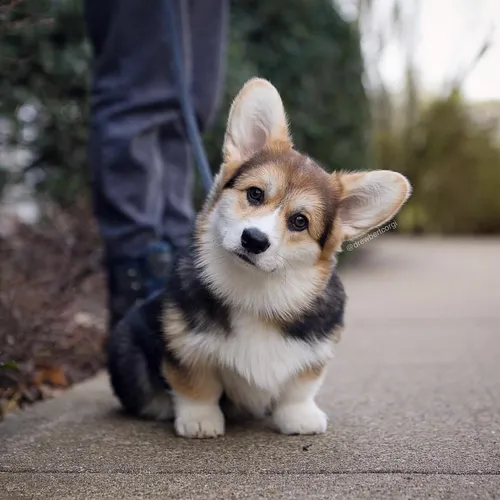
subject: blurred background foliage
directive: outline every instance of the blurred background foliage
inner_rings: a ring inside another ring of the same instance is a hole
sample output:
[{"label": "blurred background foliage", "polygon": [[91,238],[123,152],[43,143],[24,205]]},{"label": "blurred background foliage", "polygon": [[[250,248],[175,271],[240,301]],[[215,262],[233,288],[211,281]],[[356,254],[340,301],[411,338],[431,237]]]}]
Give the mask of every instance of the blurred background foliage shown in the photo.
[{"label": "blurred background foliage", "polygon": [[1,0],[0,21],[0,63],[2,78],[0,82],[0,115],[10,118],[6,140],[15,147],[28,148],[31,153],[22,167],[30,169],[40,169],[38,188],[47,192],[58,201],[70,204],[85,183],[86,173],[86,149],[88,114],[87,98],[90,79],[89,66],[91,51],[86,41],[83,23],[83,2],[74,0],[56,2],[51,0]]},{"label": "blurred background foliage", "polygon": [[216,125],[208,139],[209,148],[215,165],[219,163],[220,158],[218,154],[230,104],[235,95],[247,79],[256,75],[269,79],[279,90],[290,118],[291,129],[296,147],[318,160],[328,169],[362,169],[367,167],[367,148],[369,137],[369,107],[362,82],[363,66],[358,34],[354,26],[344,21],[328,0],[277,0],[269,3],[258,0],[242,0],[231,4],[231,42],[229,47],[226,91]]},{"label": "blurred background foliage", "polygon": [[[371,59],[362,60],[359,33],[366,35],[374,27],[373,10],[376,0],[356,0],[358,15],[347,23],[329,0],[276,0],[271,2],[241,0],[232,3],[231,24],[231,42],[229,46],[226,86],[217,120],[206,139],[210,160],[216,170],[220,161],[220,147],[228,109],[232,98],[247,79],[256,75],[270,79],[280,90],[289,114],[296,146],[314,157],[328,169],[390,168],[408,174],[415,192],[398,219],[398,231],[414,233],[491,233],[500,231],[500,199],[494,191],[500,180],[500,150],[497,124],[482,121],[461,96],[459,78],[454,81],[448,92],[436,97],[423,96],[419,91],[411,40],[411,23],[406,25],[398,9],[402,0],[394,0],[394,34],[405,33],[407,41],[406,84],[402,96],[392,96],[377,77],[377,64],[384,47],[383,37],[376,33],[381,46]],[[27,151],[19,163],[16,154],[0,154],[0,187],[30,174],[37,191],[64,205],[71,205],[87,185],[86,148],[91,52],[85,38],[81,0],[0,0],[0,137],[2,151]],[[361,77],[369,83],[370,92],[365,92]],[[488,49],[486,45],[478,50],[477,59]]]},{"label": "blurred background foliage", "polygon": [[[430,96],[426,93],[419,74],[418,51],[421,41],[421,18],[425,4],[420,0],[339,0],[339,4],[354,8],[353,20],[362,36],[365,71],[373,125],[371,158],[370,165],[400,171],[408,176],[413,186],[413,195],[398,216],[398,231],[414,233],[463,234],[490,234],[500,232],[500,198],[497,193],[500,182],[500,104],[493,102],[469,102],[463,96],[462,85],[474,71],[494,42],[494,32],[485,30],[477,45],[470,44],[461,56],[459,69],[449,75],[439,93]],[[395,48],[402,56],[403,85],[397,94],[390,90],[382,75],[382,60],[395,56]],[[485,7],[478,2],[478,10]]]},{"label": "blurred background foliage", "polygon": [[490,234],[500,232],[500,198],[498,191],[500,184],[500,153],[497,124],[478,121],[467,107],[459,91],[454,91],[448,96],[423,105],[418,120],[409,131],[402,128],[377,129],[374,139],[374,154],[380,164],[387,168],[401,171],[409,177],[413,186],[413,194],[399,217],[399,228],[404,231],[461,234]]},{"label": "blurred background foliage", "polygon": [[[255,0],[243,0],[231,3],[231,40],[228,51],[227,80],[219,114],[206,142],[212,165],[217,169],[220,162],[220,149],[230,102],[245,81],[255,75],[267,77],[280,89],[291,119],[296,145],[316,158],[328,168],[367,168],[366,146],[368,139],[368,105],[361,79],[363,69],[358,36],[354,27],[343,20],[328,0],[302,0],[266,2]],[[0,84],[2,98],[0,114],[11,118],[16,125],[10,139],[19,145],[31,147],[35,155],[27,170],[38,169],[43,172],[38,187],[60,203],[70,204],[77,193],[84,189],[87,169],[86,148],[91,53],[85,38],[81,0],[2,0],[1,56],[5,77]],[[37,113],[27,113],[31,125],[36,124],[36,137],[23,138],[22,126],[28,124],[20,111],[28,104],[35,108]]]}]

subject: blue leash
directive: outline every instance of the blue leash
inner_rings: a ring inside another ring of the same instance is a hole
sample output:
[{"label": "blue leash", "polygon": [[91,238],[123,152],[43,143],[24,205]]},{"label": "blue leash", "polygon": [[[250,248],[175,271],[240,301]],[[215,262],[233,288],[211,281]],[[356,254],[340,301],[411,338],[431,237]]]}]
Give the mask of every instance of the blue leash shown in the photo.
[{"label": "blue leash", "polygon": [[206,155],[192,102],[190,94],[183,69],[183,64],[181,52],[181,41],[177,26],[177,21],[176,10],[174,4],[174,0],[164,0],[168,22],[168,30],[174,76],[176,80],[178,94],[181,105],[181,110],[189,143],[197,165],[203,187],[206,193],[210,191],[212,184],[212,175],[210,166]]}]

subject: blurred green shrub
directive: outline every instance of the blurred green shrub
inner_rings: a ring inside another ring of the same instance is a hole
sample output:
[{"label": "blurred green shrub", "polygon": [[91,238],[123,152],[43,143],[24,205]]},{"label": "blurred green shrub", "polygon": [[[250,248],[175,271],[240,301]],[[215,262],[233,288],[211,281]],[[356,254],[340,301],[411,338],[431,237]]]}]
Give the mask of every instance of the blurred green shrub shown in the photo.
[{"label": "blurred green shrub", "polygon": [[[367,166],[366,148],[367,138],[368,106],[361,79],[362,67],[358,35],[352,26],[342,20],[329,0],[274,0],[270,2],[255,0],[231,2],[231,40],[228,50],[227,82],[218,118],[206,141],[212,164],[216,170],[220,161],[220,149],[230,101],[245,81],[252,76],[262,76],[273,82],[281,92],[290,117],[296,145],[329,168],[359,169]],[[32,103],[38,111],[35,121],[40,134],[30,142],[36,153],[35,164],[47,172],[41,187],[59,201],[70,202],[85,183],[88,112],[87,105],[91,52],[85,38],[81,0],[0,0],[2,8],[0,59],[3,77],[0,81],[0,115],[9,115],[19,121],[15,113],[24,103]],[[26,142],[19,133],[13,135],[13,141]]]},{"label": "blurred green shrub", "polygon": [[[88,94],[90,49],[85,40],[83,21],[83,2],[79,0],[1,0],[0,43],[0,65],[3,77],[0,81],[0,115],[11,117],[15,130],[10,139],[13,144],[32,148],[34,155],[33,165],[44,169],[47,173],[40,187],[60,201],[70,202],[85,183],[86,148],[88,115],[87,98]],[[30,105],[32,111],[26,118],[19,111],[23,106]],[[28,137],[22,133],[22,126],[29,125],[34,133]]]},{"label": "blurred green shrub", "polygon": [[240,88],[249,77],[260,76],[269,79],[279,90],[290,118],[291,129],[296,147],[317,159],[328,169],[367,169],[367,146],[369,134],[368,120],[369,107],[362,83],[363,67],[358,35],[353,26],[345,22],[333,8],[331,0],[275,0],[268,2],[257,0],[241,0],[231,3],[231,41],[229,49],[227,82],[221,110],[216,124],[207,139],[213,165],[217,166],[220,160],[219,151],[230,103]]},{"label": "blurred green shrub", "polygon": [[414,188],[414,193],[398,218],[398,230],[406,232],[420,232],[457,234],[464,233],[500,233],[500,197],[497,190],[500,185],[500,148],[496,123],[483,123],[480,114],[464,102],[457,91],[448,97],[435,100],[423,109],[419,120],[411,130],[379,130],[375,135],[374,148],[379,164],[386,168],[397,170],[407,174]]}]

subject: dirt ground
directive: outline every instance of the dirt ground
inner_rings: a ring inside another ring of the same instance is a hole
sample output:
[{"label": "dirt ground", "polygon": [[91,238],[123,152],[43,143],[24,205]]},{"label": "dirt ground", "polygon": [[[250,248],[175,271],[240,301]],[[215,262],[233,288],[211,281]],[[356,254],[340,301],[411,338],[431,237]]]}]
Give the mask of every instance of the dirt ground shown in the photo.
[{"label": "dirt ground", "polygon": [[31,227],[19,226],[13,235],[0,240],[0,420],[6,412],[47,397],[97,372],[105,363],[103,346],[106,334],[106,321],[105,312],[106,298],[101,267],[101,253],[98,238],[88,203],[83,200],[70,210],[62,210],[51,205],[46,206],[41,223]]}]

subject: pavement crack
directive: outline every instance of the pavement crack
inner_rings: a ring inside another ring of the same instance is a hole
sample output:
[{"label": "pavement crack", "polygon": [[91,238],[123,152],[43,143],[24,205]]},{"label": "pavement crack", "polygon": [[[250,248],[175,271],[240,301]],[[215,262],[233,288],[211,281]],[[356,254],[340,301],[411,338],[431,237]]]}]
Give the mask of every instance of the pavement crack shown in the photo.
[{"label": "pavement crack", "polygon": [[131,469],[105,470],[75,470],[47,469],[43,470],[32,468],[28,468],[12,470],[4,468],[0,470],[0,474],[110,474],[145,475],[189,475],[196,474],[217,476],[238,475],[330,475],[409,475],[436,476],[500,476],[500,471],[429,471],[407,470],[394,469],[372,470],[316,471],[244,471],[240,470],[230,471],[205,471],[195,470],[144,471]]}]

